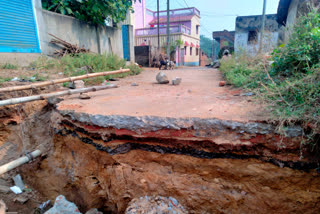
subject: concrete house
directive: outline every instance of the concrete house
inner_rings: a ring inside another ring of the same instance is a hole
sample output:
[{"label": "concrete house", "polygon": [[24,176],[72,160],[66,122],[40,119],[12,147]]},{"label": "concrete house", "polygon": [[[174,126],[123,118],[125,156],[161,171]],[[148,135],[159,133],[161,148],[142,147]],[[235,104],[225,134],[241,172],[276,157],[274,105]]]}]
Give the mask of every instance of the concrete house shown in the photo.
[{"label": "concrete house", "polygon": [[223,31],[215,31],[212,33],[212,37],[214,41],[213,44],[213,58],[216,59],[217,59],[219,52],[225,48],[229,49],[234,50],[235,31],[229,31],[225,30]]},{"label": "concrete house", "polygon": [[[261,36],[262,16],[260,15],[258,16],[240,16],[236,18],[235,46],[235,52],[238,53],[244,51],[251,55],[255,55],[259,51],[259,47]],[[265,28],[265,33],[263,41],[262,51],[265,52],[271,51],[275,47],[276,47],[278,43],[279,31],[280,26],[277,21],[277,14],[272,14],[270,15],[266,15]]]},{"label": "concrete house", "polygon": [[[200,50],[200,11],[193,7],[191,8],[186,8],[170,10],[170,41],[173,42],[177,40],[182,41],[183,45],[176,50],[176,62],[178,65],[193,66],[199,66]],[[137,1],[135,4],[135,46],[143,46],[148,45],[156,47],[158,46],[157,27],[157,11],[152,11],[146,8],[146,0],[141,0],[141,2]],[[166,46],[167,22],[167,11],[159,11],[160,43],[160,48]]]},{"label": "concrete house", "polygon": [[[0,26],[1,30],[0,37],[0,51],[1,59],[0,63],[11,62],[10,56],[18,61],[22,57],[26,62],[28,59],[35,60],[40,53],[48,55],[52,55],[57,47],[50,43],[52,37],[48,34],[50,33],[60,38],[73,44],[77,44],[86,48],[95,53],[112,53],[120,56],[130,61],[134,61],[133,46],[133,22],[129,19],[122,23],[117,27],[105,26],[95,26],[71,17],[41,9],[42,7],[41,0],[13,0],[11,1],[0,1]],[[27,53],[29,57],[25,57]]]},{"label": "concrete house", "polygon": [[277,19],[278,23],[284,26],[293,25],[298,17],[307,13],[310,11],[310,6],[319,6],[320,4],[320,0],[280,0],[278,8],[277,17]]},{"label": "concrete house", "polygon": [[[281,38],[284,42],[288,40],[290,33],[290,28],[295,24],[297,19],[302,15],[307,14],[313,6],[319,7],[320,5],[320,0],[280,0],[277,13],[277,22],[284,27],[282,27],[282,32]],[[287,29],[284,28],[286,27]]]}]

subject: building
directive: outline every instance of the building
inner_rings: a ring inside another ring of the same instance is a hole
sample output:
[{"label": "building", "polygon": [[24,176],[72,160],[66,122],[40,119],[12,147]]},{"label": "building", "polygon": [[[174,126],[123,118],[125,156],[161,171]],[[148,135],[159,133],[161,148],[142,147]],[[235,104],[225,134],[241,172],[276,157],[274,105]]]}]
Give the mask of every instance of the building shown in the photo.
[{"label": "building", "polygon": [[204,53],[202,49],[200,49],[200,66],[205,66],[209,64],[210,64],[211,61],[208,56]]},{"label": "building", "polygon": [[[261,38],[262,16],[258,15],[259,16],[240,16],[236,18],[235,46],[235,52],[238,53],[244,51],[251,55],[254,55],[258,53],[260,46],[259,48]],[[266,15],[265,24],[265,31],[264,38],[262,44],[262,52],[268,52],[274,49],[278,44],[279,32],[280,26],[277,21],[277,14],[272,14],[270,15]]]},{"label": "building", "polygon": [[283,33],[282,37],[285,43],[288,39],[290,34],[290,30],[287,29],[291,27],[295,24],[295,23],[298,17],[300,16],[308,13],[312,7],[316,6],[319,7],[320,5],[320,0],[280,0],[277,13],[277,22],[281,25],[288,28],[286,29],[282,28],[282,35]]},{"label": "building", "polygon": [[[200,11],[193,7],[191,8],[186,8],[170,10],[170,16],[169,20],[170,24],[170,38],[171,46],[174,45],[175,50],[175,60],[177,65],[194,66],[199,66],[200,50]],[[137,1],[134,6],[135,12],[135,46],[143,46],[147,45],[155,47],[158,47],[157,12],[146,9],[146,0],[141,0],[141,2]],[[165,52],[163,48],[167,46],[167,11],[159,11],[159,26],[160,48]]]},{"label": "building", "polygon": [[41,0],[13,0],[11,1],[0,1],[0,26],[1,30],[0,37],[0,63],[14,62],[15,63],[24,62],[37,59],[40,53],[48,55],[52,55],[58,47],[50,43],[53,37],[48,34],[52,34],[66,41],[86,48],[93,52],[102,54],[105,53],[110,53],[118,55],[130,61],[134,61],[134,45],[133,24],[131,20],[119,24],[119,26],[98,26],[92,25],[74,18],[42,9]]},{"label": "building", "polygon": [[235,31],[229,31],[225,30],[223,31],[216,31],[212,33],[212,37],[215,42],[213,44],[213,58],[216,59],[217,59],[218,56],[220,51],[225,49],[225,48],[229,49],[234,50]]}]

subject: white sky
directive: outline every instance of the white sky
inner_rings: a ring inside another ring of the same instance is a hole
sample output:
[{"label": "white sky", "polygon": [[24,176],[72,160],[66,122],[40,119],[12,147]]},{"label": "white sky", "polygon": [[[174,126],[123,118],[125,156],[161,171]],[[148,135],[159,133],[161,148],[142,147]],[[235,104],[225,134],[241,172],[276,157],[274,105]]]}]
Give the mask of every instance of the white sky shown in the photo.
[{"label": "white sky", "polygon": [[[170,8],[173,9],[187,7],[195,7],[200,10],[201,16],[201,34],[202,34],[212,39],[212,32],[214,31],[231,30],[235,30],[235,20],[236,16],[258,15],[262,14],[263,4],[263,0],[170,0]],[[267,0],[266,14],[273,14],[277,13],[277,9],[279,0]],[[157,0],[146,0],[147,8],[156,11],[157,9]],[[166,4],[167,0],[160,0],[160,10],[166,10],[167,5]]]}]

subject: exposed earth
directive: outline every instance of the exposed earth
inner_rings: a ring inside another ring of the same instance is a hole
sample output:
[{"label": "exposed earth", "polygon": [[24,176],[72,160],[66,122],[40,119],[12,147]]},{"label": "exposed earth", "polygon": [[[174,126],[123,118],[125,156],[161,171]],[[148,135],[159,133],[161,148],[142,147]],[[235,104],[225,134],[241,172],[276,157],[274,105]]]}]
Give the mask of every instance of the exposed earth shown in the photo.
[{"label": "exposed earth", "polygon": [[[17,158],[25,152],[39,149],[44,152],[41,157],[12,171],[1,179],[9,181],[11,176],[20,173],[25,183],[37,192],[43,201],[48,200],[54,201],[58,195],[64,195],[70,201],[74,202],[82,213],[92,208],[96,208],[105,213],[125,213],[129,203],[135,198],[159,196],[176,198],[188,213],[320,213],[320,178],[317,172],[319,156],[301,144],[304,138],[301,127],[297,126],[287,127],[286,136],[281,136],[275,125],[267,122],[270,117],[264,106],[255,101],[254,96],[244,96],[246,92],[235,89],[230,86],[218,87],[223,75],[217,70],[198,67],[194,68],[182,68],[165,72],[171,81],[174,77],[182,77],[181,85],[164,85],[156,83],[157,69],[147,69],[138,76],[133,76],[114,82],[120,87],[88,94],[92,99],[80,100],[77,95],[65,97],[63,101],[40,101],[16,106],[1,107],[0,146],[1,164]],[[33,213],[35,207],[29,206],[28,213]],[[15,210],[12,206],[8,211]],[[21,135],[21,126],[24,131]]]}]

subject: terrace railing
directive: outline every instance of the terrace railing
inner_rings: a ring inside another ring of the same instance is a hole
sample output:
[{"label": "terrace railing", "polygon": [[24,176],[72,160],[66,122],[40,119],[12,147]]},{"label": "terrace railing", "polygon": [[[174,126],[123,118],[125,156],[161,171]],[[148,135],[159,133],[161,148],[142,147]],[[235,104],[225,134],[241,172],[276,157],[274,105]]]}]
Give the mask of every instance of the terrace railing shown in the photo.
[{"label": "terrace railing", "polygon": [[[153,35],[157,35],[158,32],[157,27],[152,27],[154,28],[146,28],[136,29],[135,31],[135,35],[138,36],[144,36]],[[177,25],[175,26],[171,26],[169,27],[170,31],[170,34],[178,33],[182,33],[186,34],[191,35],[191,29],[183,25]],[[167,33],[167,27],[165,26],[163,26],[159,28],[159,31],[160,35],[168,34]]]},{"label": "terrace railing", "polygon": [[[170,17],[179,16],[183,16],[196,15],[200,16],[200,11],[196,8],[192,7],[194,8],[184,8],[171,10],[169,11]],[[157,12],[147,9],[147,14],[154,17],[155,18],[157,18]],[[166,10],[164,11],[159,11],[159,17],[165,17],[167,16],[167,12]]]}]

